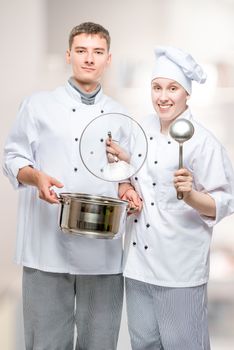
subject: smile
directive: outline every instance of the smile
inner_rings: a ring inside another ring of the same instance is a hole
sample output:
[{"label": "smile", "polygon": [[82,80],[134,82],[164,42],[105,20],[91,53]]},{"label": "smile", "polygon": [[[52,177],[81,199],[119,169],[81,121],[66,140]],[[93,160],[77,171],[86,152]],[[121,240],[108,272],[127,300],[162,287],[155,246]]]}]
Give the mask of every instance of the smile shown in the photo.
[{"label": "smile", "polygon": [[172,108],[172,104],[166,105],[160,105],[159,103],[158,107],[159,105],[159,108],[166,110],[170,108],[171,106]]}]

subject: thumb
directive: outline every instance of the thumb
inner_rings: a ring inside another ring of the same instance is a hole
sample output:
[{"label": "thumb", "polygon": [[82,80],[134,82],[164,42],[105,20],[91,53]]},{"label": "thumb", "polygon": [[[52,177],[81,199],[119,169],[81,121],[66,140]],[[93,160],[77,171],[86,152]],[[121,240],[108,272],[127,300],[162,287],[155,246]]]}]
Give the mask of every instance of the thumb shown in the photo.
[{"label": "thumb", "polygon": [[56,186],[57,188],[61,188],[65,186],[61,183],[61,182],[54,178],[51,178],[51,184],[52,186]]}]

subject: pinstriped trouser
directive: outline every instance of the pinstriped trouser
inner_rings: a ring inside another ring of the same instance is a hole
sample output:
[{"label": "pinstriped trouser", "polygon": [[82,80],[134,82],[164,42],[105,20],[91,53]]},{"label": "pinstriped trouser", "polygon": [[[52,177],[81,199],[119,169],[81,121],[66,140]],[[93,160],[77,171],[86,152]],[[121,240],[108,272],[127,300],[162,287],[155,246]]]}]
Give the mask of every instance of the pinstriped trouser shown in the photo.
[{"label": "pinstriped trouser", "polygon": [[45,272],[25,267],[23,273],[23,304],[25,335],[26,350],[73,350],[74,344],[74,326],[77,325],[77,333],[76,350],[116,350],[121,317],[123,296],[123,277],[121,274],[115,275],[75,275]]},{"label": "pinstriped trouser", "polygon": [[162,287],[126,278],[126,294],[127,308],[128,324],[132,348],[134,350],[210,350],[207,314],[207,285],[205,284],[200,286],[187,288],[174,288]]}]

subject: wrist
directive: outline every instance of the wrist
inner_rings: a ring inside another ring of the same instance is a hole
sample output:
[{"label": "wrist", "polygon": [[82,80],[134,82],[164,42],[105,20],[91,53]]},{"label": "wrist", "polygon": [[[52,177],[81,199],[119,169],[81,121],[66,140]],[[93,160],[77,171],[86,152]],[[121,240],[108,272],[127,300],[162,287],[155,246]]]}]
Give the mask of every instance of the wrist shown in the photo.
[{"label": "wrist", "polygon": [[191,200],[189,199],[193,196],[194,190],[192,189],[191,191],[187,192],[183,192],[183,198],[186,202],[186,200]]},{"label": "wrist", "polygon": [[135,193],[135,189],[132,187],[127,188],[120,196],[120,199],[124,199],[122,198],[130,191],[134,191]]},{"label": "wrist", "polygon": [[36,187],[39,188],[41,180],[42,172],[40,170],[34,169],[33,170],[33,181]]}]

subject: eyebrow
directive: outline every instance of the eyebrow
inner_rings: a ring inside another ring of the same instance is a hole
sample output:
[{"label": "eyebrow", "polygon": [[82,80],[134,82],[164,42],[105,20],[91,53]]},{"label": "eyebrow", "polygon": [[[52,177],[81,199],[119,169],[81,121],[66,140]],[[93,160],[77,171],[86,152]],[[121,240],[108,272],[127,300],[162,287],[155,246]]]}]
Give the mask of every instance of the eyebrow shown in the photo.
[{"label": "eyebrow", "polygon": [[[86,49],[89,47],[77,46],[73,49],[77,50],[75,49]],[[92,48],[95,50],[105,51],[105,49],[103,48],[96,47],[98,48]]]},{"label": "eyebrow", "polygon": [[176,81],[172,81],[169,85],[175,85],[176,83],[176,85],[180,84]]},{"label": "eyebrow", "polygon": [[[177,86],[181,84],[177,83],[179,82],[173,81],[172,82],[167,85],[169,86],[174,85],[178,85]],[[162,85],[158,82],[152,82],[152,86],[160,86]]]}]

